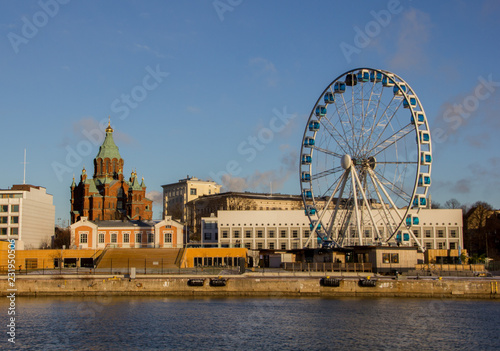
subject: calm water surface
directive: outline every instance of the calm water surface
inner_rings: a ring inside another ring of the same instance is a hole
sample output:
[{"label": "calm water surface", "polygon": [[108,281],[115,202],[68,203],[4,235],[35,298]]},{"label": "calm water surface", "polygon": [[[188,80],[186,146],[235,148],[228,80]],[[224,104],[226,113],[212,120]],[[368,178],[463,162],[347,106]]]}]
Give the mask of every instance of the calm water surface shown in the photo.
[{"label": "calm water surface", "polygon": [[[51,298],[16,298],[16,344],[14,349],[25,350],[203,350],[337,350],[352,349],[377,350],[397,349],[420,350],[487,350],[500,349],[499,333],[500,329],[500,302],[484,300],[441,300],[437,299],[351,298],[334,299],[314,298],[254,298],[194,299],[146,297],[127,297]],[[2,340],[0,340],[0,349],[11,349],[11,344],[7,343],[6,328],[8,301],[1,301]]]}]

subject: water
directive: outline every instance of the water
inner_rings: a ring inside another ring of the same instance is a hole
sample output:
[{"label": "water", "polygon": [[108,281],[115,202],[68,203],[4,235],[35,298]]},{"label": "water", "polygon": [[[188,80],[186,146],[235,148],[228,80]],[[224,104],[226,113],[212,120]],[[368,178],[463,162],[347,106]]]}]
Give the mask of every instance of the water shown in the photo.
[{"label": "water", "polygon": [[[25,350],[199,350],[322,350],[364,349],[375,350],[401,349],[436,350],[477,350],[500,349],[498,334],[500,322],[500,301],[478,300],[463,300],[372,298],[239,298],[203,299],[147,297],[49,297],[45,298],[16,298],[16,344],[14,349]],[[12,344],[7,342],[6,327],[8,300],[4,298],[0,303],[2,334],[0,348],[11,349]]]}]

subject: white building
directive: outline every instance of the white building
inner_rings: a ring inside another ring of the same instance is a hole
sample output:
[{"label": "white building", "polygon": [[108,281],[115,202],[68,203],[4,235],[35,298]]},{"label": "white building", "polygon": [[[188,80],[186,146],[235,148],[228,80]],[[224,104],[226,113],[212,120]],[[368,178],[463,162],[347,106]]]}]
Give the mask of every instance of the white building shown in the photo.
[{"label": "white building", "polygon": [[176,183],[168,184],[162,186],[163,190],[163,218],[170,216],[174,219],[178,219],[185,224],[191,222],[189,221],[186,204],[191,201],[201,196],[206,195],[216,194],[220,193],[221,186],[213,181],[206,181],[193,177],[188,177],[180,180]]},{"label": "white building", "polygon": [[[218,211],[217,217],[208,217],[202,218],[202,243],[217,243],[222,245],[241,246],[250,249],[273,249],[284,250],[304,248],[310,235],[310,222],[303,210],[283,211],[275,210],[273,211]],[[463,248],[463,236],[462,209],[422,209],[418,215],[418,224],[409,228],[425,249],[454,249]],[[389,235],[388,227],[381,221],[376,230],[370,227],[362,226],[362,236],[358,235],[357,230],[354,226],[349,229],[343,243],[344,246],[359,245],[376,245],[379,241],[377,237],[377,233],[383,237]],[[417,244],[406,227],[400,230],[390,241],[395,245],[398,240],[401,245],[414,246]],[[309,242],[308,247],[314,248],[318,245],[315,239]],[[217,232],[213,229],[215,221],[217,225]],[[338,228],[334,226],[332,231],[337,232]]]},{"label": "white building", "polygon": [[12,239],[16,240],[16,249],[38,249],[43,244],[49,244],[55,228],[55,207],[53,204],[53,195],[47,194],[45,188],[37,186],[24,185],[13,185],[11,189],[6,190],[0,189],[0,240],[7,240]]}]

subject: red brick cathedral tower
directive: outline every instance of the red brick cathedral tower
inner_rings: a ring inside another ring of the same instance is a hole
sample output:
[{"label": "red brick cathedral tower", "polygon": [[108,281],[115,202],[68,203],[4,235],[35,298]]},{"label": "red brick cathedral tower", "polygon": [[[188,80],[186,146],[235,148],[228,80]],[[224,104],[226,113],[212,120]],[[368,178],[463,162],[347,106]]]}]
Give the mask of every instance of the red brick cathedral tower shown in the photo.
[{"label": "red brick cathedral tower", "polygon": [[124,160],[120,156],[118,148],[113,139],[113,130],[108,122],[105,138],[94,161],[94,171],[93,178],[89,178],[84,167],[77,186],[74,177],[71,187],[71,222],[75,223],[83,215],[92,221],[130,219],[139,220],[152,220],[152,201],[146,198],[146,187],[143,180],[139,183],[137,173],[133,171],[128,181],[124,180],[123,173]]}]

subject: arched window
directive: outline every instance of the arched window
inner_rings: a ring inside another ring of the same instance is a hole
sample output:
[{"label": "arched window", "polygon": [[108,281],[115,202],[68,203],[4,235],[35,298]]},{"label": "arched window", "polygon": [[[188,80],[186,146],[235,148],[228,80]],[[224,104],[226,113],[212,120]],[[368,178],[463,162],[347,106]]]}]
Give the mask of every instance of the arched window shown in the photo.
[{"label": "arched window", "polygon": [[135,214],[138,215],[140,214],[140,210],[139,207],[136,207],[135,210]]}]

